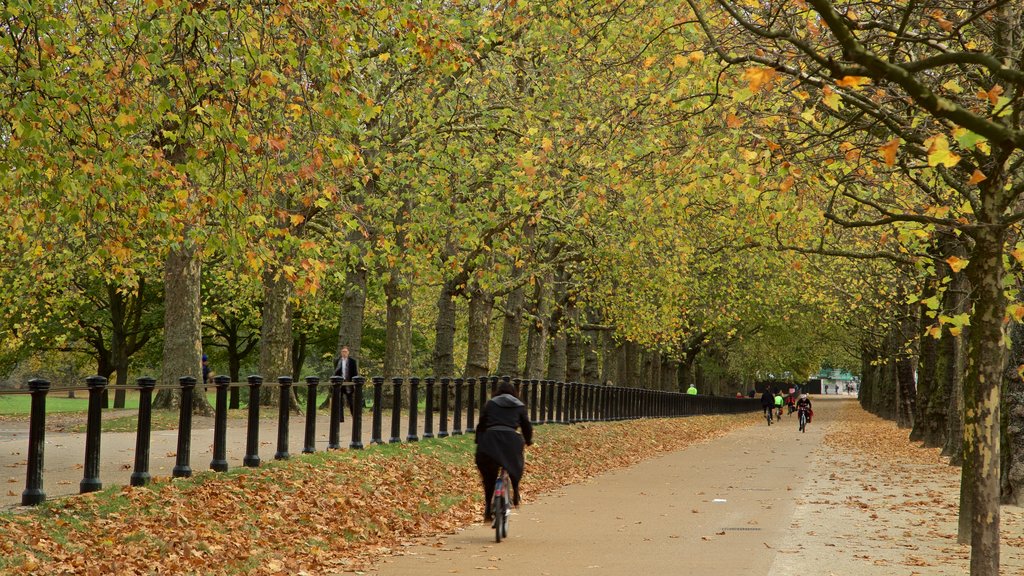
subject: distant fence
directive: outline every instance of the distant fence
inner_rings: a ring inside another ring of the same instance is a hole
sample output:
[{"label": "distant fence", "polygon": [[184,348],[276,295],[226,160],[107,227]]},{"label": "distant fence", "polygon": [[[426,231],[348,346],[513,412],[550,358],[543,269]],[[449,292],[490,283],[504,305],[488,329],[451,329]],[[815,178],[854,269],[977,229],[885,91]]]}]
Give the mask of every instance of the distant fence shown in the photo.
[{"label": "distant fence", "polygon": [[[493,376],[481,378],[392,378],[389,384],[391,425],[389,443],[401,443],[403,405],[407,408],[405,443],[419,441],[420,391],[424,397],[422,438],[441,438],[475,432],[475,409],[482,412],[491,392],[502,379],[515,385],[534,425],[565,424],[760,411],[760,401],[755,399],[694,395],[664,391],[545,380],[524,380]],[[264,383],[262,376],[249,376],[246,383],[232,383],[226,375],[214,378],[215,402],[212,471],[227,471],[226,443],[229,388],[248,386],[250,399],[258,399],[263,386],[275,386],[279,389],[278,434],[275,459],[289,459],[290,400],[294,381],[289,377],[279,377],[275,383]],[[46,400],[52,385],[42,378],[29,381],[27,391],[3,394],[32,394],[26,483],[21,505],[36,505],[46,500],[43,484]],[[106,377],[87,377],[88,403],[83,477],[79,486],[80,494],[100,490],[101,416],[108,384]],[[153,378],[144,377],[128,388],[140,392],[134,465],[129,484],[140,487],[150,482],[149,466],[153,391],[160,389]],[[183,376],[175,389],[181,392],[174,477],[191,477],[192,403],[197,379]],[[366,380],[357,376],[353,382],[343,382],[340,377],[331,377],[328,384],[331,402],[327,450],[341,449],[341,425],[344,420],[344,396],[350,394],[354,407],[363,407]],[[316,409],[320,378],[307,376],[304,383],[307,397],[303,454],[316,452]],[[260,402],[248,402],[245,454],[242,461],[244,467],[260,467],[259,443]],[[385,444],[381,431],[384,408],[385,378],[371,378],[372,410],[371,444]],[[362,409],[353,410],[349,449],[363,449]],[[435,411],[438,425],[436,436],[434,430]]]}]

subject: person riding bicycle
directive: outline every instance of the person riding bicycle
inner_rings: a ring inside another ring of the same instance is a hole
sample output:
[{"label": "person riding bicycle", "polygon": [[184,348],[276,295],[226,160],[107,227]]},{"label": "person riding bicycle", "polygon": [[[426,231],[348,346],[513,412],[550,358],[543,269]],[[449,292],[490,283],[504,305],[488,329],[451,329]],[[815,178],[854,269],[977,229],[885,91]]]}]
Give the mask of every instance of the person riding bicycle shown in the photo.
[{"label": "person riding bicycle", "polygon": [[784,401],[783,396],[781,391],[778,391],[774,397],[774,404],[776,408],[777,412],[777,417],[781,422],[782,414],[782,409]]},{"label": "person riding bicycle", "polygon": [[[485,405],[476,428],[475,442],[477,446],[475,460],[484,488],[485,521],[492,521],[490,502],[494,492],[496,478],[499,468],[504,468],[508,474],[513,487],[513,504],[519,506],[519,483],[525,469],[524,446],[532,445],[533,429],[524,404],[516,395],[515,387],[511,382],[501,381],[492,392],[492,397]],[[517,432],[517,428],[522,429],[522,434]]]},{"label": "person riding bicycle", "polygon": [[771,412],[773,408],[774,404],[774,396],[770,388],[766,388],[764,392],[761,397],[761,402],[762,408],[764,413],[767,418],[771,418]]},{"label": "person riding bicycle", "polygon": [[811,420],[811,417],[813,413],[812,408],[812,404],[807,394],[805,393],[800,395],[800,396],[796,403],[796,405],[798,416],[801,411],[805,411],[807,415],[807,420],[808,424]]}]

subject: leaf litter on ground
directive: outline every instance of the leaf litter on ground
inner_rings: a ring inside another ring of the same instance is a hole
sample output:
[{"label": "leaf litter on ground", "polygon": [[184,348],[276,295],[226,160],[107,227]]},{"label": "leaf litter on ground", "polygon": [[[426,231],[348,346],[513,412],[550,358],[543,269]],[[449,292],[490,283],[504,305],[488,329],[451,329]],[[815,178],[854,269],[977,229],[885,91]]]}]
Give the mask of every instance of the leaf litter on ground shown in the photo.
[{"label": "leaf litter on ground", "polygon": [[[364,451],[326,452],[270,463],[259,469],[236,469],[224,474],[205,472],[184,481],[158,477],[148,487],[124,487],[48,502],[37,509],[0,514],[0,574],[255,574],[268,575],[337,573],[364,569],[381,557],[399,550],[412,540],[451,532],[481,519],[482,495],[473,459],[472,435],[371,448]],[[761,422],[759,416],[748,414],[537,427],[534,446],[527,451],[527,471],[522,488],[526,502],[556,488],[583,481],[609,470],[628,466],[654,456],[716,438],[735,428]]]}]

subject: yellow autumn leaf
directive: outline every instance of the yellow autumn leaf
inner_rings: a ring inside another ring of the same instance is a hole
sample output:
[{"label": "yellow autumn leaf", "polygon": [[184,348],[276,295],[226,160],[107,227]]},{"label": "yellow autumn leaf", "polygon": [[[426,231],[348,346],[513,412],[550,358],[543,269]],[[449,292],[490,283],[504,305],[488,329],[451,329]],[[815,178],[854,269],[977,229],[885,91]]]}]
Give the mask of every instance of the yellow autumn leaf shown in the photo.
[{"label": "yellow autumn leaf", "polygon": [[382,53],[378,56],[378,60],[381,62],[387,62],[390,58],[391,57],[390,53],[386,52],[383,53]]},{"label": "yellow autumn leaf", "polygon": [[949,148],[949,142],[944,134],[937,134],[930,137],[923,142],[928,152],[928,162],[929,166],[937,166],[941,164],[946,167],[954,167],[960,160],[960,156],[952,152]]},{"label": "yellow autumn leaf", "polygon": [[962,332],[962,327],[953,326],[949,328],[949,330],[950,334],[955,337],[960,336]]},{"label": "yellow autumn leaf", "polygon": [[1019,262],[1024,261],[1024,248],[1018,247],[1011,251],[1011,255]]},{"label": "yellow autumn leaf", "polygon": [[681,54],[677,54],[673,60],[673,67],[678,68],[685,66],[687,62],[687,58]]},{"label": "yellow autumn leaf", "polygon": [[545,136],[542,140],[541,146],[542,150],[546,152],[550,152],[553,147],[553,143],[551,139]]},{"label": "yellow autumn leaf", "polygon": [[1017,322],[1021,322],[1024,317],[1024,306],[1017,304],[1012,304],[1008,307],[1007,311]]},{"label": "yellow autumn leaf", "polygon": [[935,339],[940,338],[941,334],[941,329],[938,325],[934,325],[929,327],[927,331],[927,335]]},{"label": "yellow autumn leaf", "polygon": [[958,258],[957,256],[951,256],[945,260],[950,267],[954,273],[960,272],[964,268],[969,264],[969,260],[965,259]]}]

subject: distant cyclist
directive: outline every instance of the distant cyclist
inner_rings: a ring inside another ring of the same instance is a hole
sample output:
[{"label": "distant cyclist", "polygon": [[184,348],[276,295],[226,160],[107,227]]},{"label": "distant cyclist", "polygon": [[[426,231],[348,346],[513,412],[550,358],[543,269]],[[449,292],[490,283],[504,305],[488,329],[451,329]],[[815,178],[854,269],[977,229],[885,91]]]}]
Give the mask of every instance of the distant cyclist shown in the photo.
[{"label": "distant cyclist", "polygon": [[781,391],[778,391],[774,397],[774,404],[777,411],[777,417],[781,422],[782,414],[782,409],[784,401],[783,396]]},{"label": "distant cyclist", "polygon": [[[524,454],[524,445],[532,445],[532,426],[524,405],[516,395],[514,385],[510,382],[501,381],[498,385],[482,411],[476,430],[475,441],[477,445],[475,459],[485,491],[485,521],[492,521],[490,502],[494,492],[497,473],[500,467],[507,471],[513,487],[513,505],[519,505],[519,483],[525,469]],[[517,432],[517,428],[522,428],[522,436]]]},{"label": "distant cyclist", "polygon": [[798,418],[801,412],[806,413],[806,420],[809,424],[813,413],[812,404],[807,394],[805,393],[800,395],[800,396],[796,403]]},{"label": "distant cyclist", "polygon": [[761,405],[766,417],[770,422],[772,418],[772,411],[774,404],[774,396],[772,391],[767,387],[761,397]]}]

